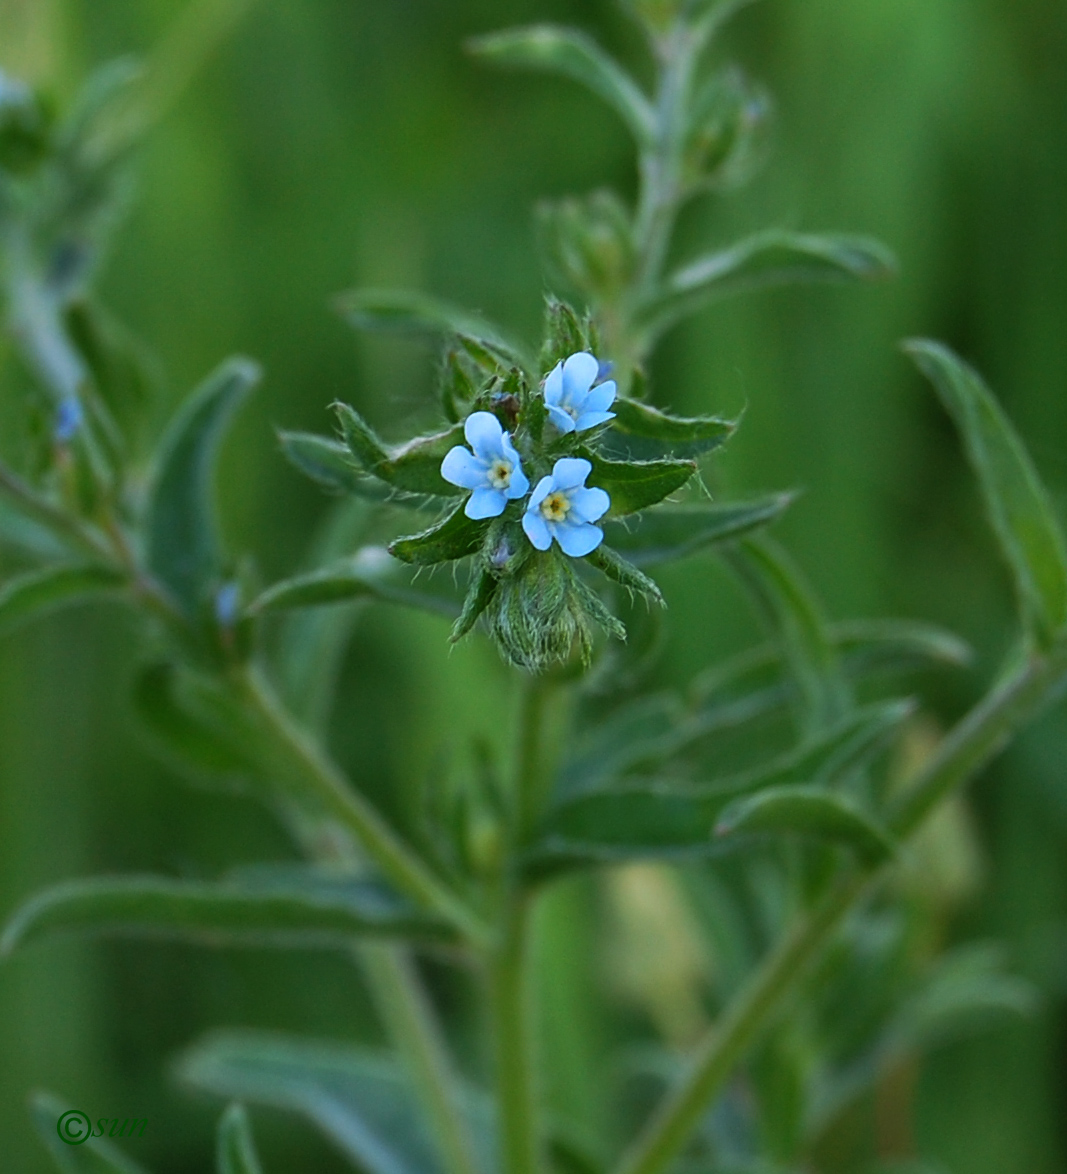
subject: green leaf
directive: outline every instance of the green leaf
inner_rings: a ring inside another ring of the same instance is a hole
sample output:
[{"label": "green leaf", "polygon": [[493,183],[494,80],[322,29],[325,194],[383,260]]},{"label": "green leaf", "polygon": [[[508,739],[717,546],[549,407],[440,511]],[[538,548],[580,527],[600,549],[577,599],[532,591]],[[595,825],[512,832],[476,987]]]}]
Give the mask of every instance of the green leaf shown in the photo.
[{"label": "green leaf", "polygon": [[795,494],[783,493],[743,502],[709,503],[658,506],[624,522],[608,522],[605,526],[605,540],[624,553],[639,567],[653,566],[684,557],[716,544],[741,537],[776,520],[795,501]]},{"label": "green leaf", "polygon": [[[85,1141],[76,1140],[84,1136],[86,1128],[93,1130],[100,1128],[99,1121],[95,1122],[83,1112],[71,1109],[68,1103],[48,1092],[37,1092],[30,1097],[30,1111],[36,1130],[61,1174],[145,1174],[144,1169],[127,1157],[106,1138],[89,1136]],[[64,1141],[59,1134],[60,1126],[70,1140]]]},{"label": "green leaf", "polygon": [[771,229],[757,234],[727,249],[699,258],[667,277],[661,289],[646,302],[639,315],[640,328],[649,336],[656,336],[679,319],[698,310],[715,299],[753,288],[812,281],[883,280],[893,275],[896,266],[892,255],[879,243],[868,238],[837,235],[808,235]]},{"label": "green leaf", "polygon": [[664,606],[666,605],[658,585],[635,566],[609,547],[602,544],[587,556],[587,561],[608,577],[628,590],[639,594],[648,601]]},{"label": "green leaf", "polygon": [[116,595],[126,584],[126,576],[115,570],[101,566],[85,565],[81,566],[59,565],[23,574],[0,586],[0,635],[9,632],[40,615],[103,596]]},{"label": "green leaf", "polygon": [[310,433],[281,431],[278,435],[283,454],[296,468],[330,492],[364,495],[364,487],[371,481],[354,463],[348,446],[330,438]]},{"label": "green leaf", "polygon": [[651,144],[655,135],[655,115],[648,99],[628,74],[590,38],[578,30],[543,24],[499,32],[468,41],[468,50],[487,62],[504,67],[539,70],[561,74],[586,86],[616,111],[642,146]]},{"label": "green leaf", "polygon": [[444,583],[426,577],[421,587],[415,585],[415,577],[408,568],[400,564],[382,547],[365,547],[352,556],[315,571],[274,584],[248,605],[248,613],[253,614],[348,602],[358,599],[367,599],[400,604],[455,619],[461,610],[451,579]]},{"label": "green leaf", "polygon": [[286,948],[348,948],[356,937],[414,937],[443,940],[451,936],[446,926],[424,915],[384,886],[303,866],[268,866],[239,872],[223,882],[194,882],[149,875],[102,877],[61,883],[34,896],[17,910],[0,936],[0,956],[7,956],[23,945],[58,934],[81,932],[171,938],[208,946],[276,946]]},{"label": "green leaf", "polygon": [[464,442],[463,425],[458,423],[444,433],[416,438],[400,446],[388,448],[356,411],[347,404],[337,403],[334,407],[342,427],[346,443],[354,460],[363,471],[400,490],[410,493],[455,497],[458,489],[441,478],[440,469],[443,458],[451,448]]},{"label": "green leaf", "polygon": [[626,456],[651,458],[667,455],[686,458],[698,457],[723,445],[736,431],[738,422],[712,416],[690,417],[675,417],[639,400],[620,397],[611,404],[615,417],[611,432],[603,438],[614,451],[615,446],[627,448]]},{"label": "green leaf", "polygon": [[877,620],[838,622],[829,626],[829,636],[838,650],[845,673],[854,680],[880,674],[938,667],[966,667],[973,661],[973,652],[969,645],[953,633],[931,624],[908,620],[881,619]]},{"label": "green leaf", "polygon": [[890,858],[896,850],[889,834],[878,825],[849,797],[818,787],[772,787],[738,800],[722,811],[714,832],[720,839],[741,833],[791,833],[840,845],[852,850],[868,865],[873,867]]},{"label": "green leaf", "polygon": [[427,530],[415,535],[396,539],[388,548],[390,554],[406,563],[425,566],[462,558],[477,552],[483,541],[489,524],[485,521],[469,519],[464,512],[465,502],[460,502],[447,517]]},{"label": "green leaf", "polygon": [[696,471],[696,463],[692,461],[667,459],[643,462],[618,461],[610,460],[593,453],[584,453],[593,464],[593,469],[588,479],[588,485],[606,490],[611,498],[610,519],[638,512],[658,503],[686,484]]},{"label": "green leaf", "polygon": [[479,618],[490,604],[497,590],[498,580],[488,569],[482,568],[477,573],[469,588],[462,610],[450,634],[450,643],[456,643],[471,631]]},{"label": "green leaf", "polygon": [[399,1062],[390,1056],[364,1049],[259,1032],[228,1032],[211,1035],[184,1054],[175,1068],[180,1081],[218,1096],[298,1113],[311,1121],[367,1174],[439,1174],[441,1168],[411,1083]]},{"label": "green leaf", "polygon": [[421,335],[462,335],[472,343],[488,347],[505,366],[516,365],[524,368],[528,365],[522,350],[494,325],[480,316],[441,299],[420,292],[376,289],[355,289],[339,295],[335,300],[336,309],[350,324],[359,329]]},{"label": "green leaf", "polygon": [[172,420],[161,442],[147,513],[147,558],[149,569],[172,594],[187,615],[194,616],[222,571],[222,555],[213,502],[214,463],[222,434],[232,415],[261,375],[258,367],[248,359],[234,358],[221,365],[200,387]]},{"label": "green leaf", "polygon": [[227,1108],[219,1122],[216,1153],[217,1174],[262,1174],[262,1168],[255,1149],[250,1122],[244,1106],[234,1103]]},{"label": "green leaf", "polygon": [[928,340],[911,340],[903,348],[932,383],[960,431],[970,461],[980,483],[991,521],[1014,578],[1025,622],[1040,644],[1046,645],[1067,626],[1067,557],[1062,533],[1046,491],[1020,438],[979,375],[945,346]]}]

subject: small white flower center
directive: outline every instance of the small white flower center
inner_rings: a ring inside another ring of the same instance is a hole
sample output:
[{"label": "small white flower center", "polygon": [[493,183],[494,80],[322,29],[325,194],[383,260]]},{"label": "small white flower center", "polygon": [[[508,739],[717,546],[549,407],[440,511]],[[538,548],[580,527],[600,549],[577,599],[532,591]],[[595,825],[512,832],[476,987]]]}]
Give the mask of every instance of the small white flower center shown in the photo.
[{"label": "small white flower center", "polygon": [[487,478],[491,487],[498,490],[506,490],[510,485],[514,465],[502,458],[498,458],[491,462],[487,471]]},{"label": "small white flower center", "polygon": [[568,496],[562,491],[558,490],[545,497],[540,506],[540,512],[547,521],[556,522],[563,522],[571,508],[571,502]]}]

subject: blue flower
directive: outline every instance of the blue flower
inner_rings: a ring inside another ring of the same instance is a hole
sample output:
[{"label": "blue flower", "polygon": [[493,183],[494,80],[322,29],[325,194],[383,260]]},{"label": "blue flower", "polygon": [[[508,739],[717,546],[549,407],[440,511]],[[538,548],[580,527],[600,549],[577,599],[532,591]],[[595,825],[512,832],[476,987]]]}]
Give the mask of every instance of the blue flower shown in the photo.
[{"label": "blue flower", "polygon": [[523,528],[532,545],[539,550],[548,550],[554,538],[565,553],[572,557],[584,557],[603,541],[603,529],[593,524],[605,514],[611,505],[609,495],[602,489],[585,487],[585,481],[593,468],[588,460],[577,458],[562,458],[556,461],[552,474],[541,479],[531,495],[523,520]]},{"label": "blue flower", "polygon": [[601,363],[589,352],[578,352],[556,365],[546,378],[544,388],[544,398],[550,418],[560,432],[584,431],[614,418],[614,413],[607,411],[616,398],[616,383],[612,380],[596,384],[601,372]]},{"label": "blue flower", "polygon": [[508,501],[524,497],[529,488],[529,482],[522,470],[520,457],[497,418],[489,412],[480,411],[470,414],[465,423],[464,434],[474,453],[461,446],[455,446],[446,455],[441,466],[441,476],[450,483],[472,491],[464,511],[472,520],[499,516],[504,510]]},{"label": "blue flower", "polygon": [[53,432],[54,439],[57,444],[69,444],[74,438],[82,426],[84,418],[83,410],[80,403],[76,397],[70,396],[61,401],[56,410]]}]

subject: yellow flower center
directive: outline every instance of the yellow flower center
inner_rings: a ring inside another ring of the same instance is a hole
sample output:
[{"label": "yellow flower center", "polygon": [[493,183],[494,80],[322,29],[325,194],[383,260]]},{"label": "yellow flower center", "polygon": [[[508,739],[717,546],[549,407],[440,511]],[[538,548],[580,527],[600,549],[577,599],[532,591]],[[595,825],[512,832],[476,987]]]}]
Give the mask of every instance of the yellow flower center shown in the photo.
[{"label": "yellow flower center", "polygon": [[560,522],[564,520],[571,508],[571,502],[565,493],[561,491],[556,491],[547,495],[540,505],[540,512],[547,521]]},{"label": "yellow flower center", "polygon": [[491,487],[498,490],[507,489],[510,485],[513,468],[511,463],[503,459],[496,459],[490,466],[487,472],[487,477]]}]

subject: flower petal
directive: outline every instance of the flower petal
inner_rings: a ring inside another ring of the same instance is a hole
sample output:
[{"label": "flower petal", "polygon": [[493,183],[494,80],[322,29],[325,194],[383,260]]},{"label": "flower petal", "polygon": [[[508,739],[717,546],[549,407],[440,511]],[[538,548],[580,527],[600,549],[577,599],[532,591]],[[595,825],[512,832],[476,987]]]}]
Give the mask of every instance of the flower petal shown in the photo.
[{"label": "flower petal", "polygon": [[599,364],[596,358],[588,352],[579,352],[570,356],[563,364],[563,384],[568,397],[579,398],[587,393],[596,379],[599,372]]},{"label": "flower petal", "polygon": [[615,418],[615,413],[607,412],[584,411],[578,417],[575,423],[575,431],[584,431],[597,426]]},{"label": "flower petal", "polygon": [[498,419],[490,412],[480,411],[471,414],[465,422],[464,433],[475,454],[484,461],[489,462],[501,455],[503,429]]},{"label": "flower petal", "polygon": [[603,541],[603,532],[599,527],[589,523],[582,523],[574,526],[560,525],[556,527],[555,538],[566,555],[574,558],[583,557],[596,548]]},{"label": "flower petal", "polygon": [[544,385],[544,400],[547,405],[559,405],[563,395],[563,364],[561,360],[546,377]]},{"label": "flower petal", "polygon": [[576,426],[575,420],[572,416],[555,405],[546,403],[548,414],[551,421],[561,433],[568,433],[575,430]]},{"label": "flower petal", "polygon": [[599,488],[592,487],[573,490],[569,495],[572,514],[579,522],[595,522],[605,514],[610,507],[610,498],[607,492]]},{"label": "flower petal", "polygon": [[485,465],[471,454],[469,450],[461,446],[455,446],[447,453],[442,462],[440,471],[442,478],[450,483],[466,489],[477,489],[487,484],[487,471]]},{"label": "flower petal", "polygon": [[590,462],[582,458],[561,458],[555,462],[552,475],[552,480],[556,489],[572,489],[583,485],[586,479],[593,469]]},{"label": "flower petal", "polygon": [[544,551],[550,547],[552,540],[547,524],[542,516],[534,510],[528,510],[523,517],[522,526],[529,540],[536,549]]},{"label": "flower petal", "polygon": [[553,476],[545,476],[539,481],[530,498],[527,508],[527,512],[536,510],[547,495],[555,488]]},{"label": "flower petal", "polygon": [[464,511],[468,517],[477,520],[499,516],[504,510],[506,506],[506,499],[503,492],[492,487],[476,488],[466,503]]},{"label": "flower petal", "polygon": [[511,475],[510,483],[508,487],[505,491],[505,495],[508,499],[515,500],[520,499],[525,496],[529,489],[529,481],[525,474],[522,470],[520,465],[516,465]]},{"label": "flower petal", "polygon": [[617,388],[615,381],[609,380],[593,388],[586,397],[582,405],[582,413],[597,412],[606,412],[616,398]]}]

